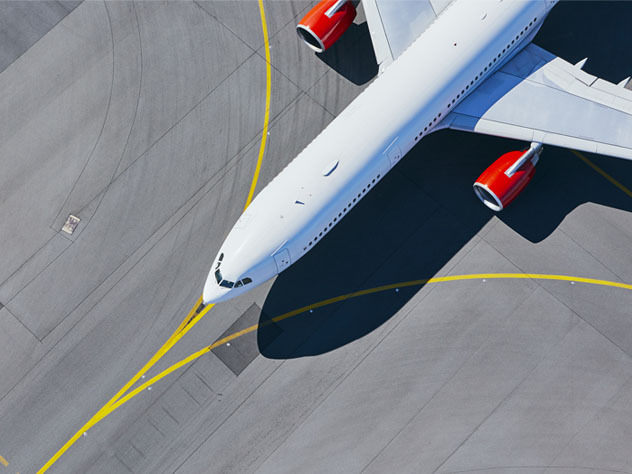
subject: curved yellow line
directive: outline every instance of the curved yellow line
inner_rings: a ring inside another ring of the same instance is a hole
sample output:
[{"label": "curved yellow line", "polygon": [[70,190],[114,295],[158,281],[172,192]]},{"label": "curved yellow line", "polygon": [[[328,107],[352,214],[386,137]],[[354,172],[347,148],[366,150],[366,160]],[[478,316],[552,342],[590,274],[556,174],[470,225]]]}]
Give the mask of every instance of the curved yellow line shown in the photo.
[{"label": "curved yellow line", "polygon": [[47,471],[83,434],[87,431],[112,411],[112,406],[116,404],[121,396],[125,393],[182,338],[214,305],[209,305],[203,308],[197,315],[196,311],[201,303],[202,298],[200,297],[188,315],[176,330],[157,352],[152,357],[135,376],[131,378],[119,392],[113,397],[85,424],[61,447],[36,474],[41,474]]},{"label": "curved yellow line", "polygon": [[249,206],[253,198],[259,176],[264,153],[266,147],[270,112],[271,90],[271,63],[268,31],[267,26],[263,1],[259,0],[259,5],[261,20],[265,48],[266,70],[266,101],[265,108],[264,123],[258,158],[256,165],[254,174],[244,208],[244,210]]},{"label": "curved yellow line", "polygon": [[[354,298],[395,289],[429,284],[471,280],[492,279],[520,279],[565,281],[603,286],[632,290],[632,285],[623,283],[604,280],[561,275],[506,273],[486,273],[482,274],[458,275],[408,281],[386,285],[345,294],[308,305],[272,318],[267,324],[284,320],[317,308]],[[194,353],[156,375],[116,402],[100,419],[106,416],[123,405],[149,387],[168,375],[214,349],[242,336],[257,330],[261,325],[255,324],[236,333],[229,335]]]},{"label": "curved yellow line", "polygon": [[[46,472],[83,434],[120,405],[121,397],[150,369],[191,329],[196,325],[199,321],[214,305],[208,305],[196,315],[196,311],[202,302],[200,297],[185,319],[171,336],[134,377],[133,377],[83,426],[61,448],[36,474],[42,474]],[[253,198],[260,173],[264,153],[266,147],[269,122],[271,95],[271,63],[268,32],[263,1],[258,0],[265,46],[266,70],[266,97],[264,123],[258,158],[253,178],[247,198],[244,210],[249,206]],[[180,367],[179,362],[176,366],[172,371]],[[124,399],[129,401],[129,394]],[[135,389],[132,393],[139,393]]]}]

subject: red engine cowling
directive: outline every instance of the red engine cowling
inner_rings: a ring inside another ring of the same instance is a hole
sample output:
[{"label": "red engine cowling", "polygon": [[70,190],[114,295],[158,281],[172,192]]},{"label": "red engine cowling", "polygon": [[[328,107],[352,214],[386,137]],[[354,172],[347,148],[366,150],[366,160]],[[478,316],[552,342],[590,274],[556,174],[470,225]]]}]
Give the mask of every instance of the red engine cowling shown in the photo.
[{"label": "red engine cowling", "polygon": [[297,26],[297,31],[301,39],[313,50],[320,54],[334,44],[349,27],[353,21],[356,15],[356,10],[351,1],[345,0],[322,0],[311,10],[304,17]]},{"label": "red engine cowling", "polygon": [[530,153],[530,149],[523,151],[514,151],[504,154],[482,173],[473,185],[476,195],[486,206],[495,211],[500,211],[513,201],[531,180],[535,172],[535,163],[537,163],[538,153],[534,153],[533,158],[527,160],[516,170],[512,173],[507,171],[526,153]]}]

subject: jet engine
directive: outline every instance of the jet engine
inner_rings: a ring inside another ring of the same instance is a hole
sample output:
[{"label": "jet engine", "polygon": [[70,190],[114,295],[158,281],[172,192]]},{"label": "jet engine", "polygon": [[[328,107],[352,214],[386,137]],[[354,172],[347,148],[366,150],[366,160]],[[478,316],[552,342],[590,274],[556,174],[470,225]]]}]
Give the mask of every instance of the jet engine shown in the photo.
[{"label": "jet engine", "polygon": [[486,206],[495,211],[500,211],[513,201],[531,180],[535,172],[535,167],[542,149],[542,143],[532,143],[529,149],[521,151],[514,151],[504,154],[482,173],[473,185],[474,191],[477,196]]},{"label": "jet engine", "polygon": [[311,10],[304,17],[297,26],[297,31],[301,39],[313,50],[320,53],[332,46],[350,26],[356,15],[356,10],[352,2],[348,0],[322,0]]}]

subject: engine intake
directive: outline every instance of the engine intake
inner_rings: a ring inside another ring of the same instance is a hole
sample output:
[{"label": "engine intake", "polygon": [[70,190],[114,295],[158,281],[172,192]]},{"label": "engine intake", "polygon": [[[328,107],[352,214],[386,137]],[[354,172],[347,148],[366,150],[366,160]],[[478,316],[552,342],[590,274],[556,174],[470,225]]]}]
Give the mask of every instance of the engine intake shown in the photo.
[{"label": "engine intake", "polygon": [[472,187],[477,196],[486,206],[495,211],[501,211],[515,199],[531,180],[535,172],[535,167],[543,146],[539,143],[533,143],[528,150],[510,152],[503,155],[481,174]]},{"label": "engine intake", "polygon": [[297,26],[297,32],[299,36],[310,48],[318,53],[323,52],[334,44],[350,26],[356,15],[356,9],[350,0],[322,0],[311,10],[304,17]]}]

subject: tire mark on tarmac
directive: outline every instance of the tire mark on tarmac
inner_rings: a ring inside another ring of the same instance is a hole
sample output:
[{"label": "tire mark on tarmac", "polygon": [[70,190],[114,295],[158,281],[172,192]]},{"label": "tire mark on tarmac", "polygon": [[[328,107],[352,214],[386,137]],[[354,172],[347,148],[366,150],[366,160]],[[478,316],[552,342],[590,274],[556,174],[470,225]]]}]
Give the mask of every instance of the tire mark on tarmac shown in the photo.
[{"label": "tire mark on tarmac", "polygon": [[[116,404],[120,402],[120,398],[152,367],[190,330],[195,326],[214,305],[210,304],[204,307],[201,296],[179,326],[158,351],[151,358],[136,375],[131,378],[119,391],[115,396],[111,399],[70,439],[62,447],[37,473],[43,474],[89,429],[115,410]],[[270,113],[271,87],[271,70],[268,32],[263,1],[259,0],[259,4],[266,54],[266,102],[262,135],[259,153],[254,175],[246,201],[244,210],[250,205],[257,184],[267,140]]]}]

